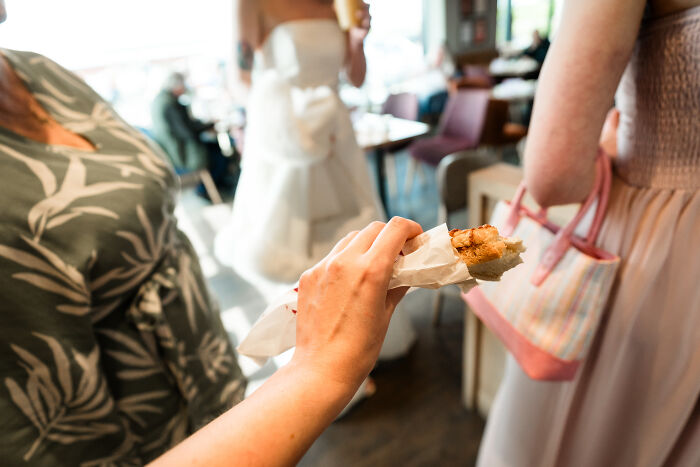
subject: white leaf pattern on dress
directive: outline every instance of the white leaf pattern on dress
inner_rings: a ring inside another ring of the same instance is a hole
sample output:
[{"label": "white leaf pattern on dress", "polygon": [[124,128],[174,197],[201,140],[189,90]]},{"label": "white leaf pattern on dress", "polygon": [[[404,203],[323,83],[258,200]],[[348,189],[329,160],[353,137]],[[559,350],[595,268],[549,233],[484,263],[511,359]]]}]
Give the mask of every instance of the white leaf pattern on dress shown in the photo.
[{"label": "white leaf pattern on dress", "polygon": [[122,257],[133,267],[126,269],[112,270],[92,284],[96,291],[115,279],[126,280],[117,286],[106,291],[99,292],[100,297],[109,298],[117,296],[135,287],[145,278],[151,274],[156,263],[164,254],[165,248],[170,246],[170,242],[165,240],[168,229],[173,223],[173,219],[164,213],[163,220],[156,233],[142,206],[138,205],[136,210],[138,219],[145,233],[146,243],[142,240],[143,235],[138,235],[133,232],[117,230],[116,235],[128,241],[131,245],[138,259],[134,258],[126,252],[122,252]]},{"label": "white leaf pattern on dress", "polygon": [[38,434],[29,450],[24,454],[24,460],[28,462],[46,439],[66,445],[82,440],[90,440],[119,431],[120,427],[116,424],[101,421],[113,408],[114,402],[109,393],[105,381],[98,368],[99,349],[95,347],[87,356],[74,351],[72,356],[82,369],[82,373],[76,389],[73,384],[70,360],[59,342],[53,337],[35,333],[33,334],[47,343],[54,358],[52,366],[55,370],[55,377],[58,381],[58,387],[48,367],[36,356],[16,345],[10,345],[20,359],[28,377],[24,391],[16,380],[8,377],[4,381],[14,403],[38,430]]},{"label": "white leaf pattern on dress", "polygon": [[47,165],[37,160],[24,155],[4,144],[0,144],[0,148],[9,156],[18,160],[26,165],[39,180],[42,186],[43,190],[45,196],[50,196],[55,193],[57,186],[56,178]]},{"label": "white leaf pattern on dress", "polygon": [[41,245],[33,239],[22,237],[24,241],[39,254],[36,255],[4,245],[0,245],[0,256],[10,260],[34,272],[19,272],[12,275],[14,279],[29,283],[45,291],[57,294],[73,302],[73,304],[59,304],[56,309],[62,312],[77,315],[83,315],[89,313],[90,295],[83,277],[76,268],[67,264],[54,253]]},{"label": "white leaf pattern on dress", "polygon": [[163,368],[155,358],[153,354],[146,349],[140,342],[123,333],[117,331],[106,329],[101,329],[99,333],[106,336],[119,344],[123,347],[124,351],[106,350],[106,354],[122,363],[126,369],[118,370],[117,377],[126,380],[131,380],[140,379],[158,373],[163,372]]},{"label": "white leaf pattern on dress", "polygon": [[145,413],[158,414],[162,413],[163,409],[156,404],[147,403],[164,397],[170,394],[168,391],[160,390],[155,390],[121,398],[117,404],[118,409],[126,415],[130,419],[142,427],[147,427],[147,422],[141,415]]},{"label": "white leaf pattern on dress", "polygon": [[207,331],[203,336],[197,351],[199,359],[202,363],[205,375],[210,381],[215,382],[219,379],[219,375],[225,375],[229,373],[234,362],[229,350],[229,342],[220,336],[214,336],[211,332]]},{"label": "white leaf pattern on dress", "polygon": [[[61,214],[70,204],[79,199],[91,197],[122,189],[135,189],[142,188],[140,184],[121,182],[100,182],[90,185],[86,185],[86,168],[78,157],[71,157],[69,165],[60,188],[58,191],[56,178],[46,164],[37,160],[27,157],[5,145],[0,145],[0,149],[4,150],[8,155],[24,163],[37,177],[42,185],[46,197],[33,206],[28,215],[29,228],[38,240],[53,218]],[[70,219],[65,219],[61,221],[54,221],[54,226],[61,225]],[[72,218],[77,216],[71,214]],[[112,213],[114,217],[117,213]]]},{"label": "white leaf pattern on dress", "polygon": [[[78,199],[88,198],[124,189],[140,189],[142,185],[128,182],[98,182],[90,185],[86,185],[86,174],[85,167],[79,158],[71,158],[66,174],[59,190],[38,203],[29,211],[28,218],[30,229],[36,238],[40,238],[52,219],[60,214]],[[78,215],[83,215],[79,211]]]}]

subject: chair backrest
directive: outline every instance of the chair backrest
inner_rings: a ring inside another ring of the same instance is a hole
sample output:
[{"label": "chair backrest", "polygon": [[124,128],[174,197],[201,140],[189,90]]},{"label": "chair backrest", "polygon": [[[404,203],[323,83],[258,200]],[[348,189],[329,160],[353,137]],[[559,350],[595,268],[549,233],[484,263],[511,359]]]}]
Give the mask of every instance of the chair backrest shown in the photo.
[{"label": "chair backrest", "polygon": [[471,145],[476,146],[480,141],[486,117],[490,96],[490,91],[482,89],[464,89],[451,96],[448,101],[447,105],[439,126],[439,133],[444,136],[462,139],[469,141]]},{"label": "chair backrest", "polygon": [[498,99],[490,99],[487,110],[485,122],[480,143],[487,145],[497,145],[503,143],[503,132],[505,124],[508,122],[509,104],[507,101]]},{"label": "chair backrest", "polygon": [[488,67],[480,65],[465,65],[462,70],[465,77],[471,79],[475,80],[479,80],[484,83],[490,87],[492,87],[494,83],[489,71]]},{"label": "chair backrest", "polygon": [[382,107],[382,114],[388,114],[398,118],[409,120],[418,120],[419,104],[417,96],[411,93],[400,93],[398,94],[393,94],[388,96]]},{"label": "chair backrest", "polygon": [[[470,150],[449,155],[441,160],[436,173],[442,213],[446,215],[453,211],[466,207],[468,203],[468,175],[472,172],[489,166],[498,162],[498,158],[492,152]],[[440,221],[445,221],[448,219],[440,219]]]}]

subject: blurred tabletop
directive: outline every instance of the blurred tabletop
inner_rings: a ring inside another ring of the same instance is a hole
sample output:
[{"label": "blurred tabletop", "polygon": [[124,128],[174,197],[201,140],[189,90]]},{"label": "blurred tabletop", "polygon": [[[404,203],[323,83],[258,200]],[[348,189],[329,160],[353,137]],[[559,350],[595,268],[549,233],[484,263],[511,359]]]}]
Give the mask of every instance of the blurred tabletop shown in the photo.
[{"label": "blurred tabletop", "polygon": [[522,77],[537,71],[540,67],[539,63],[535,60],[529,57],[525,57],[513,58],[511,59],[499,57],[492,61],[489,66],[489,73],[495,78]]},{"label": "blurred tabletop", "polygon": [[358,116],[354,122],[354,127],[357,140],[360,147],[366,151],[391,148],[392,146],[406,143],[414,139],[425,135],[429,132],[430,128],[427,124],[420,122],[402,119],[387,115],[382,115],[371,113],[365,113]]},{"label": "blurred tabletop", "polygon": [[533,100],[535,96],[537,85],[537,80],[526,80],[519,78],[511,78],[503,81],[492,88],[492,96],[497,99],[505,100],[510,102],[529,101]]}]

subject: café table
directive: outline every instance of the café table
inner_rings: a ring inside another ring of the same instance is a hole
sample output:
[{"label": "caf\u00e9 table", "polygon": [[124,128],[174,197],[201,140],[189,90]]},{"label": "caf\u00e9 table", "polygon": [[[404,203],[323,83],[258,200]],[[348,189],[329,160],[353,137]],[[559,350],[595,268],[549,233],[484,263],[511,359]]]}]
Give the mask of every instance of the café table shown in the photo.
[{"label": "caf\u00e9 table", "polygon": [[357,141],[359,145],[365,152],[373,153],[377,174],[377,190],[383,207],[388,216],[387,194],[385,186],[386,170],[386,155],[396,148],[407,144],[422,136],[426,135],[430,130],[430,126],[421,122],[397,118],[390,115],[382,115],[371,113],[364,113],[353,122]]},{"label": "caf\u00e9 table", "polygon": [[493,60],[489,66],[489,73],[496,82],[500,82],[506,79],[513,78],[524,78],[528,76],[531,76],[539,70],[540,66],[538,62],[529,57],[514,58],[510,59],[500,57]]},{"label": "caf\u00e9 table", "polygon": [[534,100],[537,86],[537,80],[526,80],[518,78],[514,78],[506,80],[492,88],[492,94],[493,98],[498,99],[505,100],[511,103],[526,102]]}]

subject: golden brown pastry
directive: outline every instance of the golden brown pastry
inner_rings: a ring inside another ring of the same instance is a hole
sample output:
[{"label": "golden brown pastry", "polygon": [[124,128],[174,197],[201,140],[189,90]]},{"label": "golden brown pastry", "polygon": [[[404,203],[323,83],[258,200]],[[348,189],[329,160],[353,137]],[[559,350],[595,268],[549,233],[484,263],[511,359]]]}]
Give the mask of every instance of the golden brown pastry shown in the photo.
[{"label": "golden brown pastry", "polygon": [[525,249],[521,240],[501,237],[497,229],[489,224],[477,228],[462,230],[457,229],[450,231],[451,241],[460,258],[468,267],[471,275],[477,279],[493,281],[498,281],[503,273],[523,262],[520,255]]}]

